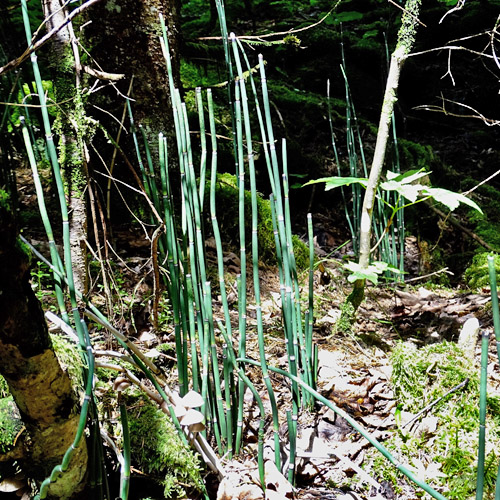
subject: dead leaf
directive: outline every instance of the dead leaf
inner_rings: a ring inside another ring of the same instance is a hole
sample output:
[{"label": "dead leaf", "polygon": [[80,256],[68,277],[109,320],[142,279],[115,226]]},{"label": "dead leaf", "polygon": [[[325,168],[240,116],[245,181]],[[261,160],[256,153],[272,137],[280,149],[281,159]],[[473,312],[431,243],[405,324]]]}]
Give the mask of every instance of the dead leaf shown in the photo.
[{"label": "dead leaf", "polygon": [[[275,463],[271,460],[267,460],[265,463],[265,473],[266,495],[266,499],[273,500],[280,500],[294,497],[293,496],[293,488],[291,484],[276,467]],[[279,496],[275,496],[275,492],[277,495],[279,491]],[[274,494],[269,496],[269,493],[273,493]]]}]

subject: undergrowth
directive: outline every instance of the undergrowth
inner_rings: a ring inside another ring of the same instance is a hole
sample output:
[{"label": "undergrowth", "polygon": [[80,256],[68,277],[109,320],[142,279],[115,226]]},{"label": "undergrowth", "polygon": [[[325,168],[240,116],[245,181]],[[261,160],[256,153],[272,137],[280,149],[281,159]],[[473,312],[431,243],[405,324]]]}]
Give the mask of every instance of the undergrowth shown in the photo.
[{"label": "undergrowth", "polygon": [[[413,467],[417,473],[451,500],[464,500],[475,495],[478,433],[479,429],[479,368],[466,358],[462,350],[455,344],[447,341],[418,348],[408,342],[398,344],[392,352],[392,387],[398,404],[396,413],[407,412],[411,417],[468,378],[468,383],[442,400],[418,419],[414,425],[405,427],[400,420],[397,429],[386,443],[389,450],[393,451],[401,462]],[[493,498],[498,462],[496,451],[500,445],[500,397],[491,395],[488,400],[486,451],[485,498]],[[372,466],[376,473],[393,484],[397,492],[407,481],[384,461],[373,456]],[[436,428],[430,427],[422,419],[435,422]]]}]

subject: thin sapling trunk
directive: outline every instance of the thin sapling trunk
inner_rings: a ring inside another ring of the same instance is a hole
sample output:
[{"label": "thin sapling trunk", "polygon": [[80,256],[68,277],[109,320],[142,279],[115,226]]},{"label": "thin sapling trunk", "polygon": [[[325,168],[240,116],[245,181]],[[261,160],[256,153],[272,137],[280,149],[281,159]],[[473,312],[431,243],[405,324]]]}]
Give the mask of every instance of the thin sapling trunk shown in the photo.
[{"label": "thin sapling trunk", "polygon": [[[397,92],[401,69],[413,46],[414,42],[421,0],[407,0],[402,20],[402,25],[399,31],[397,46],[391,56],[390,66],[386,86],[373,159],[368,182],[364,197],[361,216],[360,233],[360,247],[359,264],[362,270],[366,270],[370,263],[372,227],[372,218],[376,194],[380,180],[389,138],[392,116],[397,97]],[[352,304],[351,313],[355,312],[364,298],[365,279],[359,279],[354,284],[354,288],[347,301]]]}]

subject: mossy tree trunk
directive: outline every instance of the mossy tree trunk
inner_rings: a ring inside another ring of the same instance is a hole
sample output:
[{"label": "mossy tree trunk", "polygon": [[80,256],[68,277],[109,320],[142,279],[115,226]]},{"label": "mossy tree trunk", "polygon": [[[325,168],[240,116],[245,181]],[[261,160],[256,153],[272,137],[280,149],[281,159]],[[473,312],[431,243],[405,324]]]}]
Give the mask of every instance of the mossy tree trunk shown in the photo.
[{"label": "mossy tree trunk", "polygon": [[[74,440],[79,420],[79,405],[68,375],[61,368],[52,347],[41,305],[32,290],[29,280],[30,257],[18,238],[17,230],[13,216],[6,200],[5,192],[0,192],[0,288],[0,371],[7,382],[28,432],[31,444],[27,452],[28,459],[23,468],[32,478],[39,481],[45,479],[56,465],[60,464],[64,454]],[[87,447],[84,439],[72,458],[68,471],[56,482],[51,485],[49,491],[50,498],[64,499],[73,497],[85,488],[87,463]]]},{"label": "mossy tree trunk", "polygon": [[[88,283],[86,238],[87,240],[87,202],[85,194],[88,181],[85,140],[86,126],[84,105],[81,90],[81,78],[82,72],[78,44],[73,29],[73,25],[69,23],[55,35],[51,42],[51,51],[49,57],[49,65],[53,75],[54,92],[60,111],[54,125],[58,138],[59,159],[65,181],[69,213],[71,254],[74,277],[75,289],[83,293],[87,293]],[[43,0],[43,8],[48,30],[63,24],[67,11],[63,0]]]},{"label": "mossy tree trunk", "polygon": [[[361,216],[360,233],[360,251],[359,262],[362,271],[367,269],[370,263],[372,227],[372,219],[375,199],[384,164],[385,156],[390,133],[390,128],[395,104],[397,100],[397,92],[401,69],[413,46],[414,42],[421,0],[407,0],[402,20],[402,25],[399,31],[397,46],[392,54],[380,118],[376,143],[369,178],[364,197]],[[354,288],[347,300],[353,305],[354,313],[364,299],[365,279],[359,279],[354,284]]]}]

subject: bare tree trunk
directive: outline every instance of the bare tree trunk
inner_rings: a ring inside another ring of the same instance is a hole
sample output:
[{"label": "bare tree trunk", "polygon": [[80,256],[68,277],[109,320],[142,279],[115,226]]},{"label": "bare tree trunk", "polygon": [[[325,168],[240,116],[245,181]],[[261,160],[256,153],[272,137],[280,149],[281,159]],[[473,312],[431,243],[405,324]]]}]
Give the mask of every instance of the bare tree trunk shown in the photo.
[{"label": "bare tree trunk", "polygon": [[[73,442],[79,421],[79,406],[68,376],[61,368],[53,350],[41,306],[31,288],[29,269],[30,257],[17,237],[17,229],[4,192],[0,191],[0,286],[0,371],[8,384],[30,437],[31,444],[24,469],[36,480],[42,480],[50,474],[54,466],[60,464],[65,453]],[[71,461],[68,469],[59,480],[50,486],[49,493],[51,498],[68,499],[85,488],[87,463],[87,444],[82,440]]]},{"label": "bare tree trunk", "polygon": [[[160,131],[168,135],[173,134],[173,121],[171,117],[171,105],[165,64],[159,40],[161,33],[159,13],[163,13],[167,27],[174,71],[174,75],[178,75],[179,60],[178,53],[179,25],[178,0],[122,0],[118,2],[102,2],[89,9],[89,17],[94,21],[85,28],[85,36],[91,40],[93,60],[106,72],[124,74],[125,78],[114,84],[114,88],[108,89],[116,104],[116,109],[105,108],[115,116],[121,116],[121,111],[124,101],[116,98],[116,89],[126,97],[133,75],[132,106],[135,122],[142,125],[148,137],[155,142]],[[106,122],[110,118],[102,115],[102,119]],[[177,76],[176,87],[181,84]],[[114,128],[116,123],[110,122]]]}]

